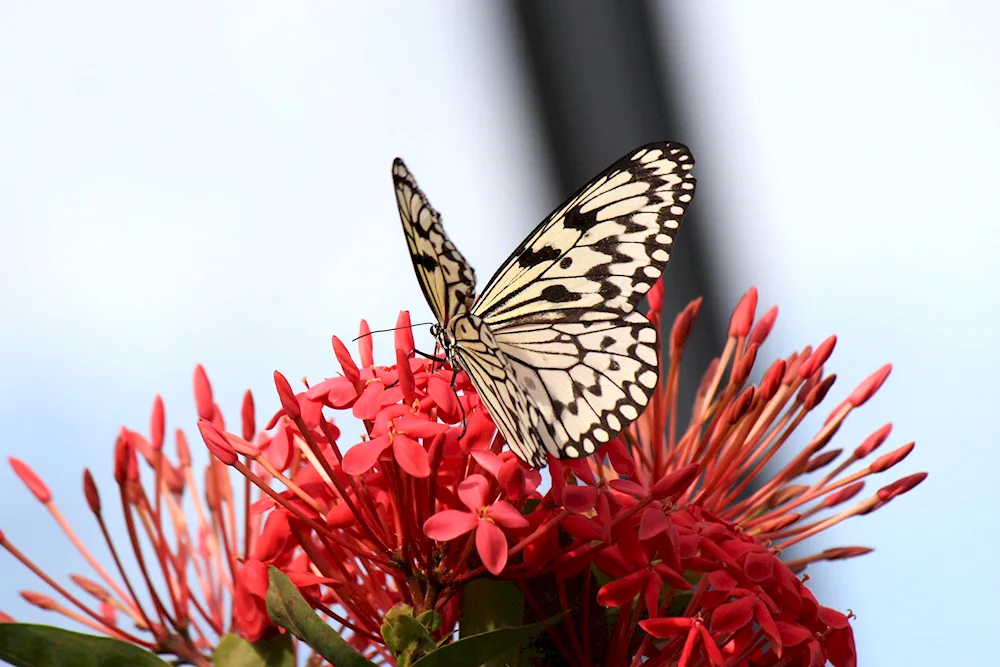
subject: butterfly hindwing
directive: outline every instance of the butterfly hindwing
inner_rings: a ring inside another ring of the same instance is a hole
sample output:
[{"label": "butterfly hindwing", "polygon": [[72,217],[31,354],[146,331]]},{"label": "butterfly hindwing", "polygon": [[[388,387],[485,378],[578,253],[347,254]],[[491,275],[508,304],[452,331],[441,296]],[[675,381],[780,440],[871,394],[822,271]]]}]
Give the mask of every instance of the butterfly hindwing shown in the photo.
[{"label": "butterfly hindwing", "polygon": [[533,406],[529,409],[528,399],[518,384],[518,379],[487,326],[477,317],[465,315],[456,319],[453,329],[456,342],[455,350],[462,366],[469,376],[492,419],[511,449],[518,457],[532,465],[539,467],[546,465],[545,449],[539,438],[540,432],[535,426],[541,416],[541,411]]},{"label": "butterfly hindwing", "polygon": [[433,208],[402,161],[397,158],[393,165],[393,177],[398,207],[413,266],[426,299],[439,323],[446,324],[459,312],[464,312],[475,293],[476,277],[473,269],[445,234],[438,212]]},{"label": "butterfly hindwing", "polygon": [[634,311],[618,321],[589,321],[526,325],[505,332],[505,343],[498,343],[508,366],[525,394],[529,413],[536,409],[540,416],[536,425],[537,438],[547,451],[560,458],[574,458],[592,454],[642,413],[657,382],[657,339],[655,327],[640,313]]}]

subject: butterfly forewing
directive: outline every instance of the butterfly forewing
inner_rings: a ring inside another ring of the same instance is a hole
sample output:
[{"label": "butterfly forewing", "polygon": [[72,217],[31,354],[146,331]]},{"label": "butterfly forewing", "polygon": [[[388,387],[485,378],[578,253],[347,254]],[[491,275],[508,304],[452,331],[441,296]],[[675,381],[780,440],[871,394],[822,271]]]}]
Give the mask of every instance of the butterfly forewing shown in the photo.
[{"label": "butterfly forewing", "polygon": [[671,142],[647,145],[622,158],[585,186],[545,220],[515,250],[483,290],[472,311],[484,318],[495,334],[506,326],[531,321],[613,319],[632,311],[661,274],[681,220],[693,196],[695,183],[691,170],[694,162],[685,146]]},{"label": "butterfly forewing", "polygon": [[525,462],[544,466],[546,451],[561,459],[590,455],[642,413],[657,383],[657,330],[634,309],[658,278],[669,258],[674,237],[694,193],[693,160],[685,146],[667,142],[647,145],[630,153],[599,175],[541,223],[510,256],[465,315],[466,298],[474,292],[474,273],[445,235],[438,217],[398,159],[394,167],[400,210],[416,272],[432,309],[442,326],[451,322],[455,354],[511,448]]},{"label": "butterfly forewing", "polygon": [[476,277],[473,269],[445,234],[438,212],[433,208],[402,161],[397,158],[393,165],[393,178],[400,217],[417,278],[426,299],[439,323],[446,324],[457,314],[465,311],[475,293]]}]

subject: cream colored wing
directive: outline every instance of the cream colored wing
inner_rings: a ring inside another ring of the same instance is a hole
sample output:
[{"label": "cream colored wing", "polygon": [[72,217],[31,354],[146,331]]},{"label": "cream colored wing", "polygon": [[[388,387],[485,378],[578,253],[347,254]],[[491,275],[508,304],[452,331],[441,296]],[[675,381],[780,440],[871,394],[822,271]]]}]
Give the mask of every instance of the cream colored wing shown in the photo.
[{"label": "cream colored wing", "polygon": [[414,269],[423,293],[438,322],[444,326],[456,315],[465,311],[475,294],[476,277],[473,269],[445,234],[438,212],[433,208],[402,161],[397,158],[393,165],[393,178],[399,212]]},{"label": "cream colored wing", "polygon": [[636,149],[608,168],[541,223],[514,252],[485,288],[470,311],[487,325],[523,393],[535,437],[549,451],[562,458],[584,457],[612,438],[643,411],[657,383],[657,341],[655,328],[635,308],[662,273],[682,218],[694,195],[693,159],[685,146],[667,141]]}]

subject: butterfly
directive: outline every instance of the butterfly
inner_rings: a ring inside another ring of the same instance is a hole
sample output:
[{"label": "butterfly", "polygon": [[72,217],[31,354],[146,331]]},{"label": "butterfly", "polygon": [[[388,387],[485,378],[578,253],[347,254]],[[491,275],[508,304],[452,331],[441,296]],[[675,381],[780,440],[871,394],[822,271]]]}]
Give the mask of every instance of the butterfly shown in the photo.
[{"label": "butterfly", "polygon": [[393,180],[402,225],[417,279],[436,320],[430,331],[451,367],[464,370],[512,452],[529,465],[544,467],[548,453],[560,459],[588,456],[613,438],[641,414],[657,385],[657,329],[636,309],[644,294],[655,284],[668,260],[679,225],[694,195],[693,158],[685,145],[662,141],[637,148],[607,168],[543,220],[513,252],[477,297],[475,271],[446,235],[440,218],[401,159],[393,161]]}]

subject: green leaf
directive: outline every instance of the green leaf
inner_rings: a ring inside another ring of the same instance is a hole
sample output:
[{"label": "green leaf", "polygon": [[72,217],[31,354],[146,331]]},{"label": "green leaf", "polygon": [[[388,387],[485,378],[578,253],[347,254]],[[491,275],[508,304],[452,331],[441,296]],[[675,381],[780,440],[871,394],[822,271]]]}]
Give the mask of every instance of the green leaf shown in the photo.
[{"label": "green leaf", "polygon": [[[525,601],[519,589],[514,583],[485,578],[481,578],[469,582],[464,588],[462,594],[462,614],[460,619],[459,632],[462,638],[501,628],[520,626],[524,621]],[[512,646],[500,652],[496,657],[485,662],[485,667],[498,667],[515,664],[518,660],[518,647]]]},{"label": "green leaf", "polygon": [[303,598],[294,584],[282,573],[273,566],[268,566],[269,585],[266,597],[266,605],[269,616],[274,623],[290,632],[308,645],[329,662],[340,667],[375,667],[374,663],[364,658],[352,648],[347,643],[339,634],[318,616]]},{"label": "green leaf", "polygon": [[463,589],[462,612],[460,623],[460,637],[470,636],[499,628],[517,626],[523,624],[525,601],[519,589],[514,583],[484,578],[480,578],[469,582]]},{"label": "green leaf", "polygon": [[390,648],[397,653],[416,650],[427,651],[435,648],[436,644],[429,632],[417,619],[408,615],[398,615],[389,623],[383,625],[383,637]]},{"label": "green leaf", "polygon": [[413,663],[413,667],[471,667],[480,665],[494,657],[507,648],[524,642],[561,619],[566,612],[563,612],[546,620],[528,625],[498,629],[460,639],[437,649]]},{"label": "green leaf", "polygon": [[295,661],[292,642],[292,634],[284,633],[252,643],[243,638],[236,635],[228,634],[222,637],[214,653],[214,667],[295,667]]},{"label": "green leaf", "polygon": [[16,667],[169,667],[167,663],[148,651],[135,645],[115,639],[73,632],[50,626],[18,623],[0,623],[0,659]]}]

